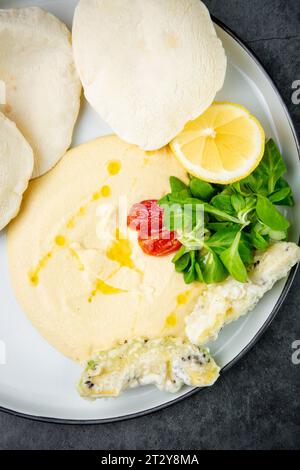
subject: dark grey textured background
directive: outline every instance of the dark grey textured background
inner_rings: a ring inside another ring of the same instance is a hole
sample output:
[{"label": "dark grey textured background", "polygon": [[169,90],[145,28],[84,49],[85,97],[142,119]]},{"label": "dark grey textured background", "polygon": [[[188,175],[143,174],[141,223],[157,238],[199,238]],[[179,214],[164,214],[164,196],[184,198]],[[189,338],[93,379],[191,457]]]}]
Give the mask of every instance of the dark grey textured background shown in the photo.
[{"label": "dark grey textured background", "polygon": [[[0,449],[183,449],[300,449],[300,365],[296,366],[291,363],[291,343],[300,338],[300,314],[299,310],[300,296],[300,273],[298,273],[294,286],[276,319],[257,345],[213,387],[163,411],[141,418],[125,422],[104,425],[80,426],[54,425],[34,422],[0,413]],[[300,130],[300,106],[291,105],[292,81],[300,78],[300,0],[204,0],[211,12],[241,36],[257,54],[278,86],[290,110],[298,130]]]}]

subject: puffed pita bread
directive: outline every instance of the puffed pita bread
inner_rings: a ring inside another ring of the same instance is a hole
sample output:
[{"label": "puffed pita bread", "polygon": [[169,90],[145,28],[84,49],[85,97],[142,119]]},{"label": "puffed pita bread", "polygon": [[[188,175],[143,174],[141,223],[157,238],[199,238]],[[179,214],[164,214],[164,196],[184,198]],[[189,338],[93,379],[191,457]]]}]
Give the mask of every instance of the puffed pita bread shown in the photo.
[{"label": "puffed pita bread", "polygon": [[221,41],[217,38],[215,30],[207,9],[203,3],[198,0],[81,0],[76,8],[73,26],[73,46],[76,65],[83,84],[87,100],[123,140],[136,144],[149,151],[160,148],[171,141],[182,129],[187,122],[199,116],[208,108],[223,85],[226,71],[227,60]]},{"label": "puffed pita bread", "polygon": [[32,149],[14,123],[0,113],[0,231],[18,214],[21,203],[23,194],[27,187],[32,174],[34,161]]},{"label": "puffed pita bread", "polygon": [[5,82],[4,82],[0,80],[0,106],[1,104],[5,105],[6,103],[6,89]]},{"label": "puffed pita bread", "polygon": [[38,8],[31,8],[0,10],[0,80],[4,81],[6,86],[6,104],[0,107],[1,111],[14,121],[33,149],[35,158],[34,177],[44,174],[54,166],[71,144],[73,130],[78,114],[80,103],[81,84],[76,71],[73,58],[70,33],[66,26],[54,16]]}]

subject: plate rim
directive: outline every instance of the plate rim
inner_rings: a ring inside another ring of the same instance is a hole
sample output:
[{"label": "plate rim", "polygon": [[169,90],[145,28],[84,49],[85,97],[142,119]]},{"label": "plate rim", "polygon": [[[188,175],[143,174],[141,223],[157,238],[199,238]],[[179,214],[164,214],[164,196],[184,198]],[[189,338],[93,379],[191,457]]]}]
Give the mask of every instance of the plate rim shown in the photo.
[{"label": "plate rim", "polygon": [[[204,388],[194,388],[181,396],[160,405],[141,411],[122,416],[112,418],[94,419],[75,419],[53,418],[45,416],[32,415],[27,413],[23,413],[12,409],[0,406],[0,412],[23,418],[30,421],[37,421],[51,424],[74,425],[88,425],[105,424],[139,418],[172,406],[206,389]],[[213,22],[222,29],[237,42],[256,64],[267,79],[277,96],[286,115],[297,149],[300,162],[300,144],[293,120],[277,86],[271,76],[266,70],[261,61],[251,47],[250,48],[242,38],[223,22],[213,15],[211,15]],[[299,265],[295,265],[289,275],[279,298],[273,309],[265,322],[252,339],[228,364],[221,369],[221,376],[226,372],[248,353],[263,335],[274,320],[285,300],[293,284]]]}]

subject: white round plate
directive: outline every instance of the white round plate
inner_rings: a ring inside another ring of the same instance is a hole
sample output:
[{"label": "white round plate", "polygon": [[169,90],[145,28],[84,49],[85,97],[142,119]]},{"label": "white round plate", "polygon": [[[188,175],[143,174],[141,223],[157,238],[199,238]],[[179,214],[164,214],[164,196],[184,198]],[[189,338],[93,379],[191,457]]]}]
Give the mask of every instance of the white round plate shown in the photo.
[{"label": "white round plate", "polygon": [[[5,363],[0,365],[0,406],[2,410],[39,420],[77,423],[104,422],[123,419],[144,414],[166,406],[194,393],[195,389],[185,388],[174,396],[160,392],[153,387],[138,388],[125,393],[118,399],[99,400],[91,403],[80,398],[76,392],[75,385],[81,373],[80,366],[63,357],[44,340],[29,322],[15,299],[8,276],[5,232],[0,237],[0,306],[0,360]],[[217,99],[237,102],[246,106],[263,124],[267,135],[275,139],[283,152],[288,168],[288,178],[295,192],[296,209],[292,210],[290,216],[293,222],[291,233],[291,240],[298,243],[300,230],[300,184],[299,147],[294,129],[286,108],[275,86],[259,62],[241,41],[230,31],[216,20],[218,34],[222,41],[229,59],[228,71],[225,85]],[[211,350],[217,361],[224,371],[239,359],[251,347],[273,319],[290,287],[295,273],[295,268],[287,280],[281,282],[266,296],[252,313],[224,329],[219,337],[218,341],[211,345]],[[0,0],[1,8],[31,6],[40,6],[53,13],[67,23],[71,27],[76,0],[19,0]],[[74,145],[78,144],[111,132],[109,128],[85,102],[74,135]]]}]

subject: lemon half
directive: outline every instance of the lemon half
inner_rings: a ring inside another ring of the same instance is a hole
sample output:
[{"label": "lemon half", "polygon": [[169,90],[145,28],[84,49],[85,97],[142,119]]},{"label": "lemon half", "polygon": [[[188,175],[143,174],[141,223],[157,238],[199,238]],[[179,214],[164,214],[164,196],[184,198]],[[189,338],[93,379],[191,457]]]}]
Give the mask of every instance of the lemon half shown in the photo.
[{"label": "lemon half", "polygon": [[170,144],[171,149],[187,172],[205,181],[222,184],[229,184],[241,180],[253,172],[260,162],[264,154],[265,144],[265,133],[259,121],[243,106],[233,103],[220,103],[216,102],[203,114],[195,120],[188,123],[183,130]]}]

